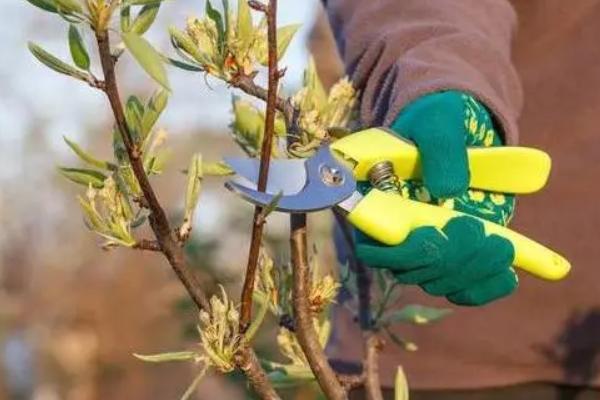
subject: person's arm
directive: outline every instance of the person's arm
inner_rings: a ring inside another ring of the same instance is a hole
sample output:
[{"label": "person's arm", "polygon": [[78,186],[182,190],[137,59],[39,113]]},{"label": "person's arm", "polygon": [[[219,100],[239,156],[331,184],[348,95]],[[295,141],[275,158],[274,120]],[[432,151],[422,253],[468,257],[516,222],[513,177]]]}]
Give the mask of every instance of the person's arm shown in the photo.
[{"label": "person's arm", "polygon": [[522,96],[519,81],[510,61],[510,44],[517,17],[507,0],[329,0],[326,5],[332,27],[348,73],[361,93],[361,121],[363,125],[388,125],[398,135],[413,141],[420,150],[424,182],[401,182],[398,191],[414,199],[450,207],[470,215],[450,220],[441,230],[425,226],[413,230],[404,242],[396,246],[386,246],[356,232],[356,256],[368,265],[390,270],[400,283],[418,285],[430,295],[444,296],[453,303],[464,305],[482,305],[511,294],[518,287],[518,279],[513,269],[514,249],[511,242],[496,235],[488,235],[481,222],[470,216],[477,216],[504,224],[509,222],[514,206],[514,196],[469,190],[469,170],[466,146],[496,146],[517,141],[516,121],[521,108]]},{"label": "person's arm", "polygon": [[522,93],[519,80],[510,60],[510,45],[516,22],[516,15],[508,0],[326,0],[325,5],[336,40],[347,70],[357,87],[362,91],[361,106],[361,118],[364,125],[390,125],[406,105],[425,94],[451,89],[469,93],[486,106],[499,124],[507,142],[515,143],[518,137],[516,122],[522,106]]}]

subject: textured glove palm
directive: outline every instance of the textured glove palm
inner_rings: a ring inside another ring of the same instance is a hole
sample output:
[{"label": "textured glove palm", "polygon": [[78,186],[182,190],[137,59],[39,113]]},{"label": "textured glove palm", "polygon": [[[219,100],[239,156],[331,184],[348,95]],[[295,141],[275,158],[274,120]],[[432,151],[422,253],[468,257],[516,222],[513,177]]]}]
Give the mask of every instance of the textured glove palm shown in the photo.
[{"label": "textured glove palm", "polygon": [[[511,266],[514,258],[514,248],[508,240],[495,235],[486,236],[482,222],[470,217],[459,217],[451,220],[441,231],[433,227],[422,227],[414,230],[401,245],[389,246],[378,243],[357,231],[356,256],[371,266],[389,269],[401,283],[418,285],[431,295],[444,296],[451,302],[462,305],[481,305],[510,294],[517,288],[518,279]],[[512,216],[514,205],[514,197],[498,193],[468,190],[469,175],[466,146],[490,146],[503,144],[494,128],[487,109],[471,96],[457,91],[447,91],[423,96],[406,107],[392,125],[392,129],[400,135],[416,143],[422,159],[423,182],[409,181],[399,183],[399,190],[404,196],[450,208],[506,225]],[[369,191],[369,186],[363,186],[363,191]]]}]

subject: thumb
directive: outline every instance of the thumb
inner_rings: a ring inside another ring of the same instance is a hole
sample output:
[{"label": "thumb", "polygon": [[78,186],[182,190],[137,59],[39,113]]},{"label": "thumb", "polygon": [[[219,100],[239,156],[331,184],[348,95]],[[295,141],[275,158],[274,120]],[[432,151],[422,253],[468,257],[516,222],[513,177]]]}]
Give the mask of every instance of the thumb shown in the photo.
[{"label": "thumb", "polygon": [[465,107],[463,93],[456,91],[445,91],[426,95],[414,101],[404,108],[391,127],[396,133],[414,142],[419,149],[424,183],[426,187],[433,196],[439,198],[455,197],[462,194],[467,190],[469,183],[469,174],[465,135]]}]

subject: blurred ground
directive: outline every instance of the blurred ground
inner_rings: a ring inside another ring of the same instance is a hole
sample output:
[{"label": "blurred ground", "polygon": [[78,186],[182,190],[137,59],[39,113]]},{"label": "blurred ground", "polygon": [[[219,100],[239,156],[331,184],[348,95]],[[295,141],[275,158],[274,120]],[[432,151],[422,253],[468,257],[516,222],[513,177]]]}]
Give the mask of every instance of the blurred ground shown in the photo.
[{"label": "blurred ground", "polygon": [[[73,400],[102,399],[178,399],[192,378],[193,368],[187,365],[147,365],[130,356],[134,353],[152,353],[193,347],[193,337],[184,333],[195,316],[182,300],[185,294],[160,255],[122,250],[106,252],[99,248],[99,240],[85,229],[75,198],[80,189],[58,177],[56,164],[78,165],[61,140],[65,134],[99,154],[110,154],[109,129],[112,121],[103,97],[86,86],[53,73],[36,62],[26,49],[27,41],[32,40],[61,56],[68,56],[65,25],[60,19],[39,11],[22,0],[4,0],[0,22],[0,180],[0,399]],[[158,193],[174,217],[181,209],[185,179],[178,171],[184,168],[191,153],[200,151],[208,160],[218,160],[221,155],[236,151],[227,136],[230,95],[217,81],[208,88],[202,78],[173,70],[169,71],[174,93],[169,108],[158,124],[168,130],[174,153],[169,172],[157,179]],[[215,278],[236,290],[245,261],[250,209],[222,189],[222,182],[214,179],[204,187],[191,254],[194,264],[205,272],[207,288]],[[316,0],[300,2],[285,0],[280,2],[280,23],[303,22],[304,26],[283,63],[288,67],[287,84],[297,86],[308,57],[304,46],[316,11]],[[179,0],[167,2],[149,36],[157,47],[168,50],[167,25],[182,25],[186,16],[203,12],[202,0]],[[119,64],[124,93],[149,94],[154,88],[129,58]],[[215,397],[226,399],[245,398],[243,386],[212,377],[198,392],[197,399]],[[284,219],[277,216],[268,233],[278,258],[285,258]],[[329,231],[328,219],[313,216],[316,238],[325,238]],[[331,261],[331,248],[320,251],[321,256]],[[265,335],[261,347],[268,352],[270,337]]]}]

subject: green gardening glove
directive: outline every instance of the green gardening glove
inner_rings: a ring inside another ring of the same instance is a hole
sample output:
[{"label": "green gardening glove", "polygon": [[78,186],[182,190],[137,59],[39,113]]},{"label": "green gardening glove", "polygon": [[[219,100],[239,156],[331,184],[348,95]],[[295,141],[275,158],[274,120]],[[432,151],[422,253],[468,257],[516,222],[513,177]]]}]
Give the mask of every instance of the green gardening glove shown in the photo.
[{"label": "green gardening glove", "polygon": [[[505,225],[509,222],[514,210],[514,196],[468,189],[469,175],[466,147],[471,146],[497,146],[503,144],[494,127],[488,110],[470,95],[457,91],[444,91],[423,96],[404,108],[391,127],[398,135],[413,141],[417,146],[422,157],[423,181],[399,181],[397,190],[405,197],[449,208]],[[518,284],[517,276],[511,266],[514,258],[514,249],[510,241],[496,235],[486,235],[482,223],[474,218],[461,217],[450,220],[441,231],[433,227],[421,227],[412,231],[402,245],[388,246],[377,242],[357,231],[356,256],[370,266],[389,269],[400,283],[418,285],[431,295],[444,296],[451,302],[461,305],[482,305],[508,295],[514,291]],[[360,188],[364,193],[371,188],[365,184]]]}]

